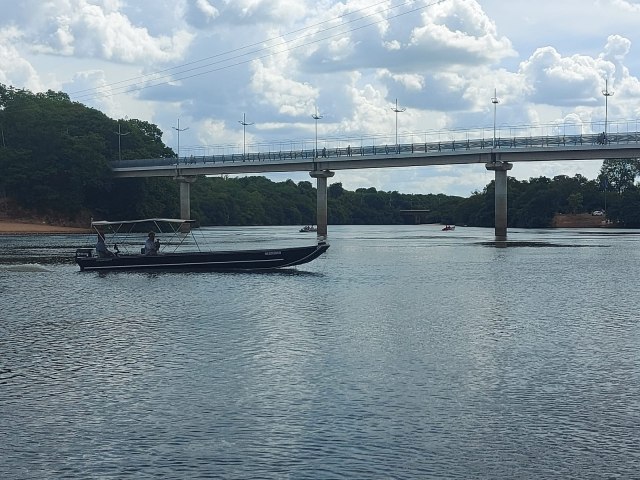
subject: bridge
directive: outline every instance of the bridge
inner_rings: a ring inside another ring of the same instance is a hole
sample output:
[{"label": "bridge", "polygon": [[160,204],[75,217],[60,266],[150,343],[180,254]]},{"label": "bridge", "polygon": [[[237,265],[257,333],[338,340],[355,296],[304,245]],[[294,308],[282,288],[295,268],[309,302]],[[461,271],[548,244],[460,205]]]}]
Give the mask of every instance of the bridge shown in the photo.
[{"label": "bridge", "polygon": [[497,240],[507,239],[507,172],[518,162],[619,159],[624,158],[640,158],[640,133],[637,128],[632,131],[609,133],[568,134],[557,132],[535,136],[529,128],[529,135],[515,135],[507,137],[470,137],[469,133],[453,132],[448,139],[391,145],[334,146],[320,149],[296,149],[195,156],[114,161],[112,165],[115,177],[145,177],[162,176],[175,178],[180,184],[181,218],[190,219],[190,184],[200,175],[240,174],[306,171],[317,180],[317,211],[318,237],[327,237],[327,180],[340,170],[380,168],[417,167],[445,165],[484,164],[487,170],[495,172],[495,235]]}]

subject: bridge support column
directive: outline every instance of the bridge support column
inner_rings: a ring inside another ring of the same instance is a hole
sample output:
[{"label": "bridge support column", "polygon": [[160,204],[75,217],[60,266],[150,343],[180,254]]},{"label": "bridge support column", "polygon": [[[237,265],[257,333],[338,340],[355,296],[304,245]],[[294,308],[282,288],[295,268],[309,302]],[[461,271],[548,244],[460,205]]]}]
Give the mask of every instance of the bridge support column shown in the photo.
[{"label": "bridge support column", "polygon": [[[196,178],[195,176],[184,176],[180,175],[173,178],[179,183],[180,219],[185,220],[190,220],[190,187],[191,183],[195,182]],[[189,224],[185,224],[181,229],[189,229]]]},{"label": "bridge support column", "polygon": [[310,172],[310,176],[317,179],[317,217],[316,221],[317,225],[317,237],[318,241],[323,241],[327,239],[328,231],[328,218],[327,195],[327,178],[333,177],[335,173],[328,170],[317,170]]},{"label": "bridge support column", "polygon": [[494,161],[486,164],[486,169],[495,172],[495,236],[497,241],[503,241],[507,239],[507,172],[514,166],[508,162]]}]

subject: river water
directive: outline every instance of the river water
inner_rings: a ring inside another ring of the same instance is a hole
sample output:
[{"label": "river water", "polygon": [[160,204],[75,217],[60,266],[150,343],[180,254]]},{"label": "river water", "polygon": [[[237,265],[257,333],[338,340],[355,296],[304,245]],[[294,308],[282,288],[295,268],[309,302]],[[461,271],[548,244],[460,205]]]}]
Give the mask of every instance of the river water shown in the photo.
[{"label": "river water", "polygon": [[[640,232],[616,230],[510,230],[507,249],[492,244],[494,230],[460,227],[448,233],[433,225],[412,226],[330,226],[330,248],[326,255],[296,270],[271,273],[81,273],[71,260],[76,247],[93,244],[87,235],[0,236],[0,479],[78,478],[385,479],[640,479],[640,325],[639,298]],[[206,234],[222,246],[299,245],[313,242],[315,235],[298,233],[296,227],[210,228]]]}]

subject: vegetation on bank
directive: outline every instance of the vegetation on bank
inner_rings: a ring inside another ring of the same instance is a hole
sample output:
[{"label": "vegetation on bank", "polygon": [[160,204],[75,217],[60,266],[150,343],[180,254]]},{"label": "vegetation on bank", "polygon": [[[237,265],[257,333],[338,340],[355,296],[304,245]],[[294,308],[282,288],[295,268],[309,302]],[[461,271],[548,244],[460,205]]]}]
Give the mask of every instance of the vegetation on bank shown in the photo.
[{"label": "vegetation on bank", "polygon": [[[50,91],[36,94],[0,85],[0,213],[9,216],[34,216],[62,223],[86,223],[88,218],[118,219],[179,216],[178,183],[168,178],[131,179],[113,179],[109,163],[115,160],[171,156],[175,153],[162,142],[162,133],[156,125],[136,119],[113,120],[99,111],[71,101],[66,93]],[[640,187],[634,183],[640,172],[638,160],[611,160],[604,162],[598,180],[589,180],[581,175],[531,178],[527,181],[508,179],[508,219],[510,227],[537,228],[550,227],[555,213],[581,213],[606,208],[607,218],[625,227],[640,227]],[[315,223],[316,191],[311,181],[273,182],[263,177],[202,177],[192,185],[191,198],[192,217],[204,225],[289,225]],[[328,191],[329,223],[334,224],[397,224],[418,221],[489,227],[494,225],[494,185],[492,181],[480,192],[474,192],[467,198],[437,194],[406,194],[363,188],[353,191],[345,190],[340,183],[330,184]],[[405,210],[430,210],[417,218]]]}]

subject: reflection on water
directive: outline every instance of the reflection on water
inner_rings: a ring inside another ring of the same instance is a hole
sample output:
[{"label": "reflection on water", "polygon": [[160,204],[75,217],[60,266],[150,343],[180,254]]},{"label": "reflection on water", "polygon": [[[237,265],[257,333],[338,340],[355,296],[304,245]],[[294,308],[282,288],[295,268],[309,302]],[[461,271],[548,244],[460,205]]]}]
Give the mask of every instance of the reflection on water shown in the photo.
[{"label": "reflection on water", "polygon": [[[332,227],[328,254],[295,270],[264,273],[80,273],[71,260],[75,248],[92,244],[87,236],[0,237],[0,297],[0,477],[5,478],[429,478],[634,478],[639,470],[640,414],[640,332],[637,296],[638,235],[631,231],[511,230],[509,240],[516,248],[490,248],[493,230],[458,228],[450,233],[425,225],[400,227]],[[315,240],[292,227],[211,230],[208,234],[220,245],[303,244]]]}]

